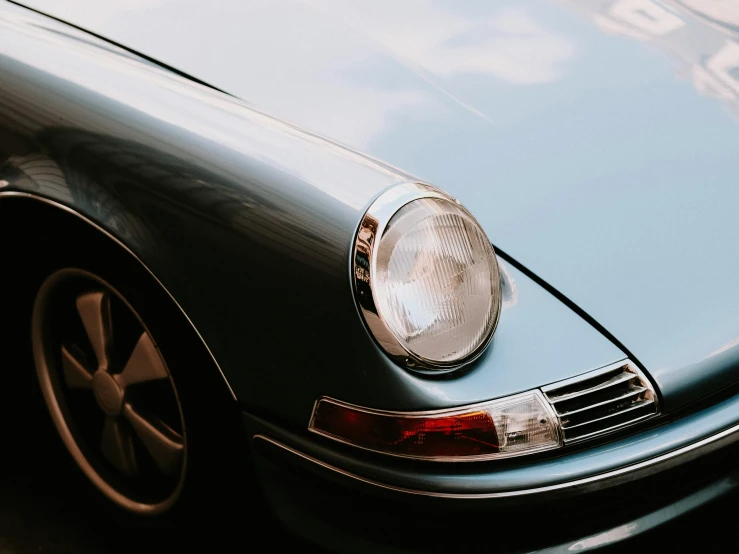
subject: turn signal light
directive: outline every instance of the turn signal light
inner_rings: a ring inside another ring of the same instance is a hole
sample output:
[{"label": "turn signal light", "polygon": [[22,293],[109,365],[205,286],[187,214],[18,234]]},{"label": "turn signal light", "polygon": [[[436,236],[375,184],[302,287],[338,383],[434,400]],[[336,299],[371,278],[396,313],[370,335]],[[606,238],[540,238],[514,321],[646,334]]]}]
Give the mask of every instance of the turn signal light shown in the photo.
[{"label": "turn signal light", "polygon": [[363,408],[325,397],[316,402],[309,429],[313,432],[347,444],[373,451],[397,456],[440,461],[457,460],[480,460],[524,454],[559,447],[561,442],[557,420],[537,390],[499,400],[456,409],[427,412],[391,412]]}]

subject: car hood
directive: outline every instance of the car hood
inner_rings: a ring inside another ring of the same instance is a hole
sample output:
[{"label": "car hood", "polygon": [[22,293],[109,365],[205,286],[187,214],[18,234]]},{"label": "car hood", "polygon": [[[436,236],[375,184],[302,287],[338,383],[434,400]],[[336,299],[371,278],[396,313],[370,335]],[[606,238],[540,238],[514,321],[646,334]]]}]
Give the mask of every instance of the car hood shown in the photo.
[{"label": "car hood", "polygon": [[22,3],[106,37],[248,101],[260,109],[393,164],[455,194],[477,216],[495,245],[559,291],[617,338],[650,373],[662,392],[665,409],[675,408],[739,380],[739,37],[739,9],[736,4],[635,0],[564,2],[389,2],[225,0],[207,4],[194,0],[114,1],[78,0],[64,3],[28,0]]}]

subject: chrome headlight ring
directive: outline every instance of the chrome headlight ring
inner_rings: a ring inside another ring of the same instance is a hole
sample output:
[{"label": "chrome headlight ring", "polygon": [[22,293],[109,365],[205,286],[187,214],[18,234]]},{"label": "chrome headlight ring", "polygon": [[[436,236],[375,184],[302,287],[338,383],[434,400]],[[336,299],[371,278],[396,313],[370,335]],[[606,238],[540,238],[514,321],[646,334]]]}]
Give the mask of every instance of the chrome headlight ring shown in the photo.
[{"label": "chrome headlight ring", "polygon": [[[396,363],[411,369],[436,373],[454,370],[472,361],[481,355],[491,340],[500,317],[501,299],[500,275],[493,247],[476,219],[452,197],[441,190],[423,183],[405,183],[385,191],[369,207],[362,220],[356,235],[352,263],[355,298],[368,328],[381,347]],[[397,286],[388,294],[387,281],[399,269],[408,271],[414,277],[399,284],[416,286],[409,295],[417,305],[410,307],[404,305]],[[413,343],[421,334],[399,332],[399,322],[407,328],[417,323],[413,318],[420,311],[429,329],[436,326],[436,334],[424,340],[422,348],[414,348]],[[403,242],[402,225],[426,242],[420,248],[417,241],[406,241],[399,262],[393,259],[395,248]],[[475,312],[482,324],[478,326],[466,320],[459,326],[443,328],[443,319],[465,319],[464,310]],[[439,355],[444,346],[443,342],[435,342],[439,336],[456,330],[457,350]],[[454,303],[461,298],[456,292],[462,285],[476,287],[459,303]],[[423,219],[409,212],[409,204],[420,200],[426,201],[412,207]],[[389,253],[382,246],[384,240],[394,243]],[[471,340],[460,349],[461,338],[470,336]],[[387,238],[391,227],[396,227],[395,237]],[[433,294],[428,294],[433,285],[437,287]],[[468,270],[473,267],[477,269],[473,275]]]}]

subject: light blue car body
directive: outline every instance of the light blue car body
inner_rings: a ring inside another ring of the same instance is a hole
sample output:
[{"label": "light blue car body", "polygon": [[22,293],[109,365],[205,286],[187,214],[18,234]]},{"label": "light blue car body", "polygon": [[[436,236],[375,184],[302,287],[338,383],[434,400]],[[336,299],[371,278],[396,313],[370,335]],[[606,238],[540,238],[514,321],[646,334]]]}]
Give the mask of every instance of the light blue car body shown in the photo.
[{"label": "light blue car body", "polygon": [[[5,105],[38,114],[36,132],[48,145],[75,144],[75,128],[110,146],[135,144],[142,158],[176,169],[162,181],[154,170],[144,176],[158,185],[135,191],[113,178],[94,186],[117,202],[110,213],[63,182],[55,187],[6,179],[2,193],[36,194],[70,208],[116,237],[150,269],[178,302],[208,346],[238,402],[278,418],[245,416],[250,435],[266,436],[326,468],[398,489],[493,499],[517,491],[586,487],[589,480],[654,460],[671,464],[733,441],[739,421],[739,398],[720,394],[739,380],[739,8],[690,1],[372,2],[225,1],[206,5],[198,1],[115,2],[26,0],[21,3],[157,61],[164,69],[92,37],[85,45],[84,33],[10,4],[0,7],[0,89]],[[461,376],[438,380],[409,373],[386,358],[364,329],[352,296],[348,265],[354,233],[365,209],[384,189],[411,179],[431,183],[451,193],[475,215],[494,244],[503,271],[504,297],[500,324],[488,351]],[[581,374],[629,357],[653,379],[665,417],[661,425],[558,458],[466,473],[402,470],[338,451],[291,430],[307,426],[314,400],[323,394],[371,408],[409,411],[457,406],[510,395]],[[733,488],[714,484],[675,503],[670,517],[657,510],[645,515],[626,532],[581,544],[582,549],[608,544],[652,527]],[[250,311],[253,296],[274,294],[271,313]],[[45,101],[57,106],[63,125],[42,114]],[[124,163],[103,157],[112,175],[122,175]],[[184,233],[192,213],[202,226]],[[140,206],[153,206],[170,215],[164,219]]]}]

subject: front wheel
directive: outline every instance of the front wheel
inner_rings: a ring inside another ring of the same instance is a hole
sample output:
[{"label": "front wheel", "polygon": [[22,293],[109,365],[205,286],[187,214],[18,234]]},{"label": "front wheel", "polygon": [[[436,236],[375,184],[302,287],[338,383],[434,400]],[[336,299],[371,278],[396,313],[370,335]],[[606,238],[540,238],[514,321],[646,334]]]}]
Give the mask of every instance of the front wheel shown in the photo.
[{"label": "front wheel", "polygon": [[54,272],[44,281],[35,300],[32,319],[32,344],[39,382],[54,423],[67,449],[86,476],[103,495],[123,509],[139,515],[154,515],[168,511],[181,495],[187,469],[188,451],[186,427],[181,403],[167,364],[147,325],[128,300],[109,283],[91,272],[73,268],[65,268]]},{"label": "front wheel", "polygon": [[95,250],[101,254],[92,259],[87,252],[62,246],[58,248],[43,248],[31,318],[31,345],[41,391],[61,440],[86,478],[100,494],[94,495],[118,526],[164,530],[164,537],[178,536],[182,541],[209,528],[219,531],[208,540],[228,542],[234,530],[258,529],[271,521],[255,473],[238,408],[207,348],[184,315],[150,275],[135,264],[108,251]]}]

